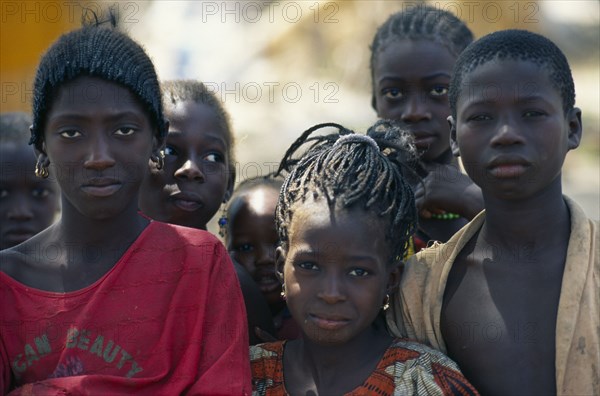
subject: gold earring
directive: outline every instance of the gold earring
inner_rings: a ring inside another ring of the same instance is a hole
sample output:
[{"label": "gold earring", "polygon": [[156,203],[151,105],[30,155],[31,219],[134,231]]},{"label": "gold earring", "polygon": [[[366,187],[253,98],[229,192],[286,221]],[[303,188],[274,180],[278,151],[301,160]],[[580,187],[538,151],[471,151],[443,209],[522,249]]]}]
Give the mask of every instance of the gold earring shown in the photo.
[{"label": "gold earring", "polygon": [[280,294],[283,300],[286,300],[287,298],[285,287],[285,283],[283,283],[282,286],[282,290]]},{"label": "gold earring", "polygon": [[165,155],[163,150],[160,150],[158,154],[159,155],[151,156],[151,160],[156,163],[156,168],[159,170],[163,169],[164,165],[164,161]]},{"label": "gold earring", "polygon": [[48,168],[43,166],[39,161],[37,161],[35,167],[35,173],[36,177],[45,179],[48,178],[49,174]]},{"label": "gold earring", "polygon": [[164,165],[164,162],[165,154],[163,150],[160,150],[158,155],[157,164],[157,169],[159,170],[163,169]]},{"label": "gold earring", "polygon": [[384,311],[388,309],[390,306],[390,296],[389,294],[385,294],[387,295],[385,296],[382,308]]}]

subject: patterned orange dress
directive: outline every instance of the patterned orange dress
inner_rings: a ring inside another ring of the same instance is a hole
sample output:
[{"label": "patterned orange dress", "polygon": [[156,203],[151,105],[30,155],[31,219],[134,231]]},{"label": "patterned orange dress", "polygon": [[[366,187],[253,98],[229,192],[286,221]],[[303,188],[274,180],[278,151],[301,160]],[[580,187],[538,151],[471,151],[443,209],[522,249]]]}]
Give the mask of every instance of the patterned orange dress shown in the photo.
[{"label": "patterned orange dress", "polygon": [[[380,396],[395,395],[478,395],[478,393],[462,374],[456,364],[445,355],[424,345],[403,339],[395,339],[388,349],[372,374],[358,387],[345,395],[348,396],[367,396],[376,395]],[[253,388],[253,396],[284,396],[288,394],[285,388],[283,368],[283,354],[286,341],[279,341],[250,347],[250,354]]]}]

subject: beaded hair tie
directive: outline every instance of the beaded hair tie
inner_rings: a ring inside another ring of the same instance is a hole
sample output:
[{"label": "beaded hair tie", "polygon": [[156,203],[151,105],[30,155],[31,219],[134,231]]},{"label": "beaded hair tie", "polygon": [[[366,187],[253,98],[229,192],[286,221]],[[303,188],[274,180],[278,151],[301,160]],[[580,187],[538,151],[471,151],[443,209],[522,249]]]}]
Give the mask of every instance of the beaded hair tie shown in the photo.
[{"label": "beaded hair tie", "polygon": [[432,212],[431,217],[432,219],[445,220],[452,220],[460,218],[461,216],[457,214],[453,213],[449,213],[433,214]]}]

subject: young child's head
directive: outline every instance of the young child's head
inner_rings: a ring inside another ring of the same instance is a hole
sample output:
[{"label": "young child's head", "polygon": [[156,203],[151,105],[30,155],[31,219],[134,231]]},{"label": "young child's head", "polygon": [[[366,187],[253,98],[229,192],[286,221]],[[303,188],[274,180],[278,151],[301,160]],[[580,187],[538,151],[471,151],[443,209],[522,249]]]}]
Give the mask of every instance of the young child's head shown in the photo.
[{"label": "young child's head", "polygon": [[265,297],[272,311],[277,312],[282,309],[285,303],[281,295],[281,283],[275,267],[275,252],[278,242],[278,237],[275,225],[275,210],[279,196],[282,180],[270,177],[258,177],[251,179],[247,179],[236,188],[228,204],[227,211],[227,220],[225,236],[225,242],[228,250],[233,258],[247,269]]},{"label": "young child's head", "polygon": [[426,6],[417,6],[406,11],[394,14],[382,25],[378,29],[372,43],[370,61],[372,85],[372,105],[380,118],[397,120],[415,136],[415,143],[423,161],[448,162],[451,158],[448,135],[449,131],[447,118],[450,114],[447,95],[452,69],[457,57],[473,39],[472,33],[463,22],[448,12]]},{"label": "young child's head", "polygon": [[149,159],[159,161],[159,152],[167,127],[163,115],[159,83],[152,63],[142,47],[126,35],[111,27],[96,23],[63,35],[51,46],[40,62],[35,79],[33,97],[33,124],[31,128],[31,140],[38,154],[37,165],[42,176],[53,175],[61,186],[63,211],[73,208],[84,214],[104,218],[119,214],[133,206],[137,209],[137,195],[143,177],[147,172]]},{"label": "young child's head", "polygon": [[24,241],[51,225],[60,208],[60,190],[54,178],[37,178],[34,173],[36,161],[34,150],[28,143],[30,137],[29,128],[32,123],[32,117],[25,113],[1,113],[0,118],[0,250],[11,247]]},{"label": "young child's head", "polygon": [[230,126],[229,117],[218,97],[201,82],[187,80],[185,81],[168,81],[163,84],[163,98],[165,105],[165,113],[170,122],[165,151],[164,167],[160,169],[154,166],[144,183],[140,197],[140,209],[149,216],[157,220],[205,230],[207,222],[215,215],[221,204],[227,202],[232,192],[235,179],[234,139]]},{"label": "young child's head", "polygon": [[[281,245],[277,250],[277,265],[283,275],[288,308],[306,336],[317,343],[337,344],[346,342],[359,334],[371,325],[384,303],[386,294],[390,293],[398,280],[400,261],[404,254],[408,240],[415,230],[417,216],[413,192],[403,174],[405,163],[414,159],[415,152],[410,135],[388,121],[380,121],[368,131],[368,136],[356,134],[336,124],[322,124],[308,130],[288,149],[281,166],[290,170],[284,182],[276,211],[277,229]],[[339,133],[311,138],[309,134],[324,126],[338,127]],[[306,142],[315,142],[299,160],[292,160],[292,156]]]},{"label": "young child's head", "polygon": [[581,135],[581,111],[575,107],[575,93],[573,80],[567,59],[556,45],[543,36],[523,30],[509,30],[492,33],[471,44],[460,56],[455,67],[449,94],[453,123],[451,135],[454,153],[460,154],[469,176],[486,192],[498,191],[504,198],[527,196],[539,189],[544,189],[550,185],[560,186],[560,175],[563,162],[567,151],[578,146]]}]

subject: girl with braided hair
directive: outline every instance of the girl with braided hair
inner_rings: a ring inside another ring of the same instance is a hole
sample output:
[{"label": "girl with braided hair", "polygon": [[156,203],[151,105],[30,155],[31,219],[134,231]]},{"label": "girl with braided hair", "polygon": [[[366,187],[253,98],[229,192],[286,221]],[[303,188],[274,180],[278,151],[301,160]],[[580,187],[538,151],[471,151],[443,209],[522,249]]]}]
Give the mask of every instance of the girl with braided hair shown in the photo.
[{"label": "girl with braided hair", "polygon": [[392,15],[379,27],[372,42],[370,63],[372,86],[372,106],[380,118],[396,120],[413,135],[420,159],[417,165],[417,172],[422,181],[412,182],[416,196],[416,203],[419,210],[419,228],[413,240],[416,252],[426,246],[429,240],[446,241],[472,218],[484,208],[480,190],[459,168],[457,159],[451,154],[449,134],[450,130],[447,118],[451,115],[448,100],[448,89],[453,66],[458,56],[473,39],[473,35],[465,24],[449,12],[426,6],[420,5]]},{"label": "girl with braided hair", "polygon": [[139,189],[151,161],[160,167],[165,163],[161,153],[169,123],[164,118],[159,84],[153,64],[141,46],[113,27],[104,27],[95,23],[61,36],[41,59],[34,83],[32,140],[37,154],[36,175],[43,178],[52,175],[61,187],[62,214],[55,224],[23,243],[0,252],[0,394],[91,394],[95,395],[202,394],[250,394],[250,376],[244,304],[231,261],[221,242],[205,231],[152,221],[138,212]]},{"label": "girl with braided hair", "polygon": [[[292,315],[301,328],[301,339],[260,344],[250,349],[254,393],[260,395],[312,394],[319,395],[385,395],[450,394],[473,395],[478,394],[462,375],[456,365],[442,354],[423,345],[390,336],[379,314],[400,279],[401,263],[408,240],[414,231],[417,217],[413,192],[405,177],[415,153],[410,135],[388,121],[379,121],[369,130],[368,135],[359,135],[337,124],[321,124],[309,129],[287,150],[279,169],[288,173],[281,190],[276,210],[276,224],[281,245],[276,250],[277,267],[283,282],[283,292]],[[337,128],[337,133],[312,137],[313,132],[325,127]],[[299,158],[293,158],[306,145],[308,150]]]}]

